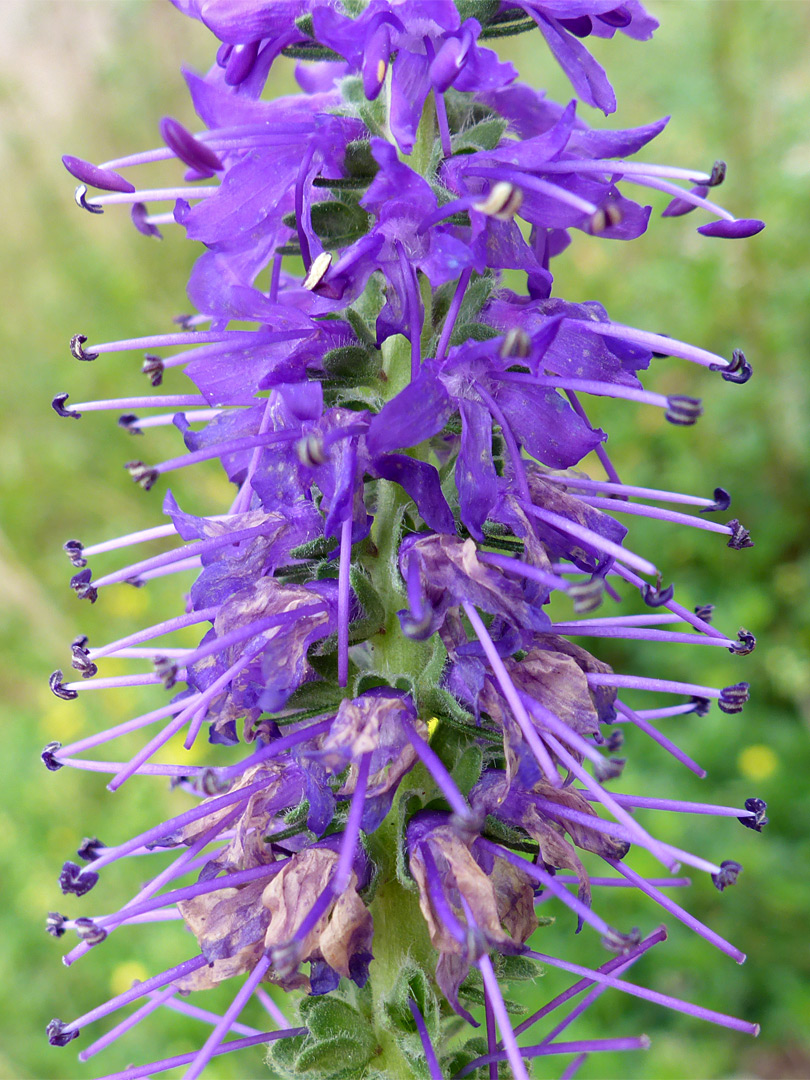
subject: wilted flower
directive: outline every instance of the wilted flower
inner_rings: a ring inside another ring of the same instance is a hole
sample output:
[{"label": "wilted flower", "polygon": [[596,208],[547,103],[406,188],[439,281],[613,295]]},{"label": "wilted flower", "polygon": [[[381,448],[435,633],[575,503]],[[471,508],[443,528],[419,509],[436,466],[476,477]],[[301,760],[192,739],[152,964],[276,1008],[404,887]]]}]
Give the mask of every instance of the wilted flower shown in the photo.
[{"label": "wilted flower", "polygon": [[[768,821],[760,798],[735,808],[608,792],[606,784],[623,769],[621,723],[640,728],[690,770],[703,770],[650,723],[659,717],[743,709],[748,683],[720,688],[615,671],[570,638],[630,638],[721,647],[742,656],[756,644],[747,629],[732,637],[711,625],[711,607],[684,608],[654,563],[626,543],[633,515],[719,533],[734,550],[752,545],[744,526],[668,509],[673,504],[725,516],[731,497],[719,488],[708,498],[623,484],[579,395],[629,399],[662,409],[673,426],[692,426],[703,412],[698,398],[647,391],[640,377],[655,357],[675,356],[744,383],[752,368],[738,349],[729,361],[701,347],[612,321],[600,303],[571,303],[553,294],[552,259],[580,233],[629,241],[645,231],[652,211],[626,193],[636,187],[668,193],[667,217],[704,209],[716,218],[699,232],[729,238],[753,235],[763,223],[735,217],[705,197],[726,172],[722,162],[705,172],[634,160],[665,125],[602,132],[526,85],[483,42],[538,26],[583,102],[613,112],[613,90],[581,40],[620,31],[645,40],[658,25],[635,0],[532,0],[476,5],[448,0],[244,3],[175,1],[222,40],[209,75],[185,75],[204,130],[194,134],[170,117],[159,123],[165,147],[97,165],[66,156],[80,205],[96,215],[113,203],[130,204],[134,226],[151,237],[175,223],[208,248],[193,268],[187,292],[196,309],[171,332],[100,344],[74,334],[70,352],[84,362],[118,351],[140,352],[153,393],[71,405],[65,392],[53,398],[60,417],[114,409],[129,432],[174,423],[188,452],[160,463],[130,460],[129,475],[148,492],[175,470],[218,460],[238,491],[226,512],[195,517],[164,493],[166,523],[93,545],[67,541],[77,597],[102,604],[106,587],[195,570],[183,613],[100,647],[79,636],[70,647],[76,680],[54,671],[51,690],[67,701],[92,688],[152,685],[171,694],[148,713],[65,746],[49,742],[43,763],[112,773],[111,791],[134,775],[168,776],[196,799],[192,808],[112,847],[92,837],[60,873],[62,892],[83,897],[112,862],[159,848],[173,857],[120,911],[91,917],[49,914],[48,933],[79,935],[69,965],[122,926],[179,915],[197,943],[191,957],[74,1020],[49,1024],[50,1042],[63,1046],[88,1025],[141,998],[141,1008],[81,1053],[86,1059],[164,1004],[213,1026],[200,1050],[118,1073],[129,1080],[187,1063],[190,1080],[217,1054],[269,1041],[271,1068],[280,1076],[460,1076],[507,1059],[515,1077],[527,1076],[524,1058],[575,1053],[568,1077],[588,1053],[645,1046],[643,1036],[561,1043],[561,1031],[608,986],[744,1032],[756,1026],[647,989],[617,977],[666,933],[612,927],[591,901],[600,885],[631,885],[739,962],[743,954],[662,893],[682,862],[708,873],[722,892],[741,870],[659,841],[632,812],[643,808],[734,817],[757,831]],[[618,955],[592,970],[534,950],[537,905],[552,897]],[[539,961],[575,973],[581,980],[513,1030],[501,985],[537,976]],[[211,744],[246,745],[243,761],[206,767],[155,763],[155,754],[181,731],[189,749],[203,731]],[[128,171],[169,157],[186,167],[185,184],[162,190],[136,187]],[[222,1017],[175,998],[244,974],[246,978]],[[280,54],[297,58],[301,96],[262,99],[268,69]],[[96,556],[175,536],[184,543],[96,576]],[[517,1035],[586,988],[587,997],[538,1044],[518,1048]],[[76,756],[163,723],[128,763]],[[604,597],[638,592],[650,614],[591,616]],[[631,844],[647,849],[671,875],[647,880],[625,864]],[[675,694],[676,705],[636,710],[622,700],[625,689]],[[249,1029],[237,1019],[251,996],[265,1007],[277,1030]],[[149,673],[104,677],[105,657],[152,661]],[[262,983],[289,991],[302,1025],[291,1026]],[[196,649],[175,648],[158,640],[194,625],[204,631]],[[459,1019],[486,1023],[486,1039],[458,1040]],[[571,615],[554,623],[547,607],[555,590],[571,602]],[[525,295],[502,287],[501,269],[525,273]],[[196,389],[163,393],[184,372]],[[579,466],[593,454],[597,476]]]}]

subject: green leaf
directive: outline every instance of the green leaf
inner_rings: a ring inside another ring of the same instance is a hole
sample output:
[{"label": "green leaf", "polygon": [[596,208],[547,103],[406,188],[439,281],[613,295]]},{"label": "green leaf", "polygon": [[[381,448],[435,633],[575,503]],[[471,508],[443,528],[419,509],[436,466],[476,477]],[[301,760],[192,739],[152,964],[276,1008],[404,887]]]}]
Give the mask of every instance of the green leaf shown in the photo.
[{"label": "green leaf", "polygon": [[[486,1040],[480,1036],[469,1040],[461,1047],[441,1060],[441,1067],[442,1075],[450,1077],[454,1076],[476,1058],[486,1055],[488,1051]],[[466,1075],[473,1080],[485,1080],[489,1075],[488,1066],[481,1066]]]},{"label": "green leaf", "polygon": [[465,130],[458,133],[451,138],[451,146],[454,153],[465,152],[474,152],[494,149],[503,137],[508,127],[508,121],[501,118],[492,118],[480,122]]},{"label": "green leaf", "polygon": [[323,358],[323,365],[329,375],[344,380],[349,384],[368,382],[377,378],[381,368],[381,358],[377,351],[372,352],[359,346],[351,345],[336,348],[328,351]]},{"label": "green leaf", "polygon": [[451,337],[451,345],[455,346],[460,345],[469,340],[480,342],[488,341],[500,336],[499,332],[486,324],[478,322],[461,323],[455,327]]},{"label": "green leaf", "polygon": [[408,864],[406,838],[406,829],[410,820],[424,805],[423,798],[424,792],[419,792],[409,789],[398,795],[396,803],[397,825],[397,849],[396,868],[397,878],[401,885],[410,891],[417,891],[418,887],[410,872]]},{"label": "green leaf", "polygon": [[411,960],[406,960],[403,965],[392,988],[382,1002],[383,1021],[388,1028],[413,1035],[417,1030],[408,1002],[414,1000],[426,1023],[431,1039],[436,1039],[439,1033],[440,1015],[438,1000],[433,990],[430,976],[420,967]]}]

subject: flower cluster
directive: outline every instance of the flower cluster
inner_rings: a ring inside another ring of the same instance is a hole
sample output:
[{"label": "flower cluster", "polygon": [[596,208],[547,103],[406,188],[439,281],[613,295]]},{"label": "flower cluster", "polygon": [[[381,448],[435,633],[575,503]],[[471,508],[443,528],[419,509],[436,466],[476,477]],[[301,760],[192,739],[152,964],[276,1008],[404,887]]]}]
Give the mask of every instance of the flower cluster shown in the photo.
[{"label": "flower cluster", "polygon": [[[92,1023],[137,1000],[141,1007],[81,1052],[84,1061],[163,1005],[211,1026],[200,1050],[116,1074],[131,1080],[183,1064],[193,1080],[215,1055],[266,1042],[274,1076],[496,1076],[502,1061],[520,1078],[534,1056],[573,1055],[566,1077],[591,1053],[644,1047],[643,1036],[565,1042],[558,1036],[607,986],[743,1032],[756,1025],[629,983],[622,974],[667,932],[622,932],[600,916],[591,891],[607,885],[634,888],[740,963],[742,953],[660,891],[685,884],[679,863],[709,874],[722,891],[740,872],[655,838],[635,810],[730,816],[758,831],[767,820],[761,799],[735,808],[608,792],[622,768],[622,731],[640,729],[695,774],[703,770],[652,723],[674,715],[740,712],[749,694],[745,681],[721,688],[614,672],[578,642],[599,637],[694,643],[744,655],[755,646],[748,630],[731,637],[711,624],[711,606],[683,607],[653,562],[627,544],[626,519],[637,515],[720,534],[732,550],[752,545],[722,488],[708,498],[624,484],[581,400],[593,395],[645,403],[678,427],[697,422],[700,400],[645,390],[641,375],[667,356],[698,364],[735,384],[751,377],[749,361],[613,321],[598,302],[570,303],[554,294],[551,262],[577,235],[629,241],[646,231],[652,208],[634,200],[639,188],[668,194],[664,217],[707,211],[703,235],[739,239],[761,230],[706,198],[725,175],[722,162],[705,172],[635,160],[665,125],[603,130],[523,83],[485,42],[538,28],[583,103],[613,112],[613,89],[583,43],[591,35],[648,38],[657,25],[636,0],[344,0],[343,5],[317,0],[174,0],[183,13],[202,20],[221,42],[210,73],[185,77],[204,130],[193,134],[172,117],[160,122],[163,147],[97,165],[65,156],[82,207],[95,214],[124,203],[144,235],[175,224],[205,246],[187,285],[195,310],[173,332],[99,344],[75,334],[70,351],[84,362],[115,352],[141,353],[153,393],[74,405],[59,393],[53,407],[63,417],[112,409],[131,433],[173,423],[188,452],[160,463],[128,462],[130,476],[148,492],[176,470],[216,460],[238,490],[226,511],[195,517],[164,490],[165,524],[92,545],[67,541],[77,596],[102,603],[106,587],[195,572],[182,613],[100,647],[79,636],[72,644],[73,681],[54,671],[50,688],[66,701],[91,688],[153,685],[167,694],[149,713],[42,753],[45,765],[110,772],[113,791],[134,775],[168,777],[187,792],[193,807],[135,837],[85,841],[59,877],[63,893],[84,896],[113,862],[167,849],[173,857],[120,911],[88,917],[48,916],[51,935],[78,934],[69,965],[123,926],[177,917],[197,940],[192,956],[70,1022],[51,1021],[49,1041],[62,1047]],[[538,903],[551,899],[617,955],[592,970],[534,950]],[[536,977],[542,963],[573,973],[579,981],[514,1029],[504,985]],[[153,760],[176,735],[245,748],[241,762],[200,767]],[[264,99],[266,75],[279,55],[296,59],[300,96]],[[186,170],[182,185],[165,189],[136,186],[129,172],[169,158]],[[223,1016],[184,1002],[184,994],[246,976]],[[180,544],[97,575],[96,557],[170,537]],[[127,763],[80,756],[141,729],[151,736]],[[519,1047],[516,1037],[575,995],[588,993],[541,1041]],[[669,876],[645,879],[625,862],[631,844],[648,850]],[[602,602],[639,594],[650,614],[592,616]],[[107,656],[152,663],[147,673],[97,678]],[[676,704],[635,710],[622,699],[626,689],[674,695]],[[237,1019],[251,996],[267,1009],[271,1031],[249,1028]],[[166,646],[161,639],[192,626],[203,632],[196,648]],[[296,1027],[263,985],[290,992]],[[458,1034],[484,1019],[485,1038]]]}]

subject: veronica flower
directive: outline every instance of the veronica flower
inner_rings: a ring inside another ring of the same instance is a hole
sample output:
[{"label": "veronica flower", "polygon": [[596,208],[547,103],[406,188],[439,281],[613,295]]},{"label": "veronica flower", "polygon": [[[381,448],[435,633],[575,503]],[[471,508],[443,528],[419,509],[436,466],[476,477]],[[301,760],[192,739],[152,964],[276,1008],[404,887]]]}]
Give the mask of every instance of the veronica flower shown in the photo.
[{"label": "veronica flower", "polygon": [[[108,774],[112,792],[134,777],[165,777],[188,793],[188,809],[133,836],[113,821],[113,844],[87,839],[58,877],[63,894],[83,898],[120,859],[147,856],[161,867],[119,911],[48,917],[48,933],[79,938],[63,959],[69,966],[123,927],[173,919],[187,928],[190,957],[70,1021],[52,1020],[47,1037],[59,1047],[133,1002],[139,1007],[80,1052],[85,1061],[163,1007],[182,1012],[211,1028],[197,1050],[116,1073],[129,1080],[185,1064],[192,1079],[217,1055],[268,1042],[270,1069],[282,1076],[459,1076],[506,1061],[517,1078],[536,1056],[569,1055],[566,1078],[592,1053],[643,1048],[644,1036],[561,1041],[564,1029],[608,987],[746,1033],[757,1026],[627,981],[623,973],[667,932],[612,925],[602,889],[633,888],[739,963],[744,955],[661,890],[688,885],[681,863],[709,875],[722,892],[742,867],[708,858],[659,838],[645,811],[734,818],[758,832],[767,821],[760,798],[729,807],[609,791],[638,728],[691,772],[706,773],[652,721],[742,710],[750,688],[731,667],[724,688],[614,670],[587,649],[602,637],[687,643],[747,655],[755,636],[712,626],[712,605],[687,606],[633,537],[634,516],[716,533],[736,552],[753,543],[720,487],[709,497],[624,483],[581,399],[602,396],[660,408],[673,426],[692,426],[703,413],[698,398],[649,390],[643,380],[651,364],[691,362],[738,384],[751,377],[749,360],[613,321],[599,302],[572,303],[554,294],[553,260],[577,235],[630,240],[646,230],[651,214],[627,189],[667,193],[666,218],[707,210],[703,235],[739,239],[761,229],[706,198],[725,173],[636,161],[665,124],[603,132],[526,85],[481,42],[538,26],[584,102],[612,111],[612,90],[579,39],[625,32],[644,40],[656,26],[638,3],[527,1],[482,6],[475,19],[448,2],[177,3],[220,37],[216,62],[206,77],[185,73],[203,131],[161,120],[163,146],[96,165],[67,155],[80,206],[94,214],[127,203],[136,228],[151,237],[174,224],[205,245],[187,284],[194,310],[172,331],[101,343],[77,332],[69,345],[77,361],[101,361],[109,353],[140,353],[150,389],[76,405],[60,392],[52,404],[62,418],[112,410],[130,433],[173,424],[186,453],[126,465],[144,491],[163,488],[163,520],[122,538],[65,542],[78,598],[103,605],[108,589],[178,574],[185,603],[159,623],[99,644],[79,635],[69,649],[74,678],[55,670],[50,689],[66,702],[92,690],[152,686],[156,698],[147,713],[42,752],[49,771],[67,766]],[[218,461],[236,489],[232,503],[200,516],[186,512],[164,483],[176,470]],[[541,952],[544,903],[596,938],[593,969]],[[508,982],[535,979],[541,964],[563,968],[578,980],[513,1029]],[[242,759],[165,763],[161,751],[174,738],[243,747]],[[264,100],[264,81],[279,53],[297,58],[301,96]],[[183,996],[244,976],[222,1016]],[[543,1036],[519,1046],[522,1033],[586,989],[586,998]],[[168,158],[185,174],[175,187],[148,187],[148,165]],[[594,615],[606,594],[617,602],[638,594],[650,613]],[[662,865],[661,876],[644,877],[629,865],[636,845]],[[129,760],[114,760],[116,740],[142,730],[145,742]],[[502,287],[503,269],[526,274],[525,294]],[[135,661],[132,674],[105,675],[106,658]],[[177,647],[171,635],[198,627],[196,647]],[[556,592],[566,605],[555,623],[547,605]],[[249,1003],[267,1031],[241,1021]],[[151,542],[170,539],[174,547],[151,554]],[[457,1034],[484,1021],[483,1037]]]}]

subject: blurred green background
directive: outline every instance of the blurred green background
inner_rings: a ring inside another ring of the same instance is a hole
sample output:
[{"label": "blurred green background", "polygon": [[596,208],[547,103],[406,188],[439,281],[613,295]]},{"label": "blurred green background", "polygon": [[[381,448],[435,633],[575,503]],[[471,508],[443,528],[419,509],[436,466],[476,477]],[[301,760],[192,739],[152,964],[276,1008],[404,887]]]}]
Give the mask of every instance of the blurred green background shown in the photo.
[{"label": "blurred green background", "polygon": [[[610,434],[610,450],[625,480],[708,495],[716,484],[733,492],[734,511],[757,539],[754,550],[730,551],[717,536],[637,520],[630,533],[637,551],[652,552],[684,604],[716,603],[716,624],[732,633],[743,624],[759,636],[758,651],[744,660],[717,650],[651,644],[597,649],[620,670],[725,685],[744,678],[752,683],[752,700],[740,716],[685,717],[660,723],[710,774],[701,782],[640,736],[629,732],[623,790],[740,805],[751,794],[768,800],[771,825],[761,837],[726,819],[643,817],[660,836],[713,859],[735,858],[746,868],[736,887],[721,895],[700,875],[681,902],[750,955],[742,969],[670,919],[670,940],[634,967],[634,980],[763,1025],[757,1041],[608,992],[572,1031],[572,1037],[648,1033],[654,1042],[647,1053],[589,1059],[583,1078],[809,1078],[810,958],[806,915],[810,892],[808,584],[807,342],[810,338],[807,245],[810,236],[809,7],[805,2],[649,0],[663,26],[652,43],[595,42],[617,90],[620,111],[608,121],[581,108],[595,125],[630,126],[672,113],[672,123],[650,151],[652,159],[704,169],[717,157],[729,161],[729,178],[717,197],[738,215],[763,217],[769,228],[750,242],[734,243],[697,236],[698,216],[653,222],[647,236],[627,246],[580,236],[555,266],[556,292],[570,300],[599,299],[617,320],[680,337],[727,355],[742,346],[756,368],[753,381],[738,387],[678,360],[658,360],[647,384],[658,391],[702,396],[707,413],[694,429],[673,428],[656,411],[617,401],[591,411]],[[108,413],[61,421],[49,409],[52,394],[69,389],[72,400],[143,393],[138,354],[117,354],[86,366],[71,360],[66,343],[78,330],[98,341],[164,331],[187,306],[183,284],[195,253],[176,231],[160,245],[135,233],[121,208],[96,219],[78,211],[58,157],[66,151],[97,161],[159,143],[157,120],[166,113],[194,123],[178,71],[181,61],[203,71],[214,51],[211,36],[163,2],[5,1],[0,8],[5,57],[0,79],[1,147],[6,191],[2,234],[5,409],[0,434],[3,509],[1,541],[4,669],[0,691],[6,746],[0,764],[5,807],[0,813],[3,904],[0,959],[0,1011],[7,1033],[0,1051],[0,1077],[85,1077],[190,1049],[201,1042],[200,1025],[166,1012],[153,1016],[145,1033],[131,1035],[88,1066],[76,1064],[75,1049],[49,1048],[43,1030],[52,1015],[70,1019],[139,978],[190,956],[190,939],[176,926],[124,929],[69,972],[59,963],[63,948],[42,929],[47,910],[96,915],[120,906],[145,874],[135,861],[106,875],[88,901],[63,898],[56,884],[58,869],[86,834],[117,843],[185,804],[159,780],[135,781],[113,797],[97,774],[44,771],[38,752],[51,739],[69,740],[142,711],[150,696],[103,691],[66,704],[49,695],[46,676],[57,666],[69,666],[69,641],[81,631],[97,644],[174,612],[176,582],[109,590],[94,608],[75,600],[61,543],[72,536],[93,542],[159,521],[160,491],[145,494],[133,486],[120,466],[134,455],[160,461],[177,443],[162,429],[135,444]],[[526,79],[564,100],[571,94],[537,34],[504,45]],[[593,934],[574,939],[566,915],[538,937],[538,948],[593,965],[605,959]],[[660,921],[657,912],[616,889],[597,896],[602,914],[622,928],[650,930]],[[227,488],[214,470],[171,483],[183,505],[216,513]],[[266,1077],[259,1051],[214,1062],[214,1077]],[[568,983],[551,971],[532,993],[538,1005]],[[559,1076],[560,1059],[536,1065],[536,1076]],[[292,62],[279,62],[281,86],[289,88]],[[181,376],[166,379],[165,392],[183,392]],[[154,167],[148,182],[174,175]]]}]

